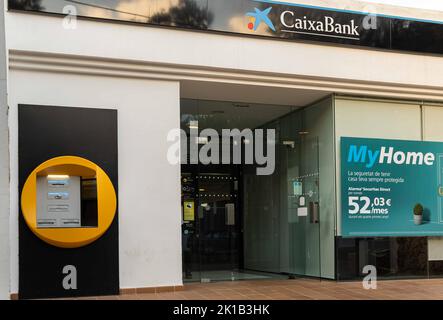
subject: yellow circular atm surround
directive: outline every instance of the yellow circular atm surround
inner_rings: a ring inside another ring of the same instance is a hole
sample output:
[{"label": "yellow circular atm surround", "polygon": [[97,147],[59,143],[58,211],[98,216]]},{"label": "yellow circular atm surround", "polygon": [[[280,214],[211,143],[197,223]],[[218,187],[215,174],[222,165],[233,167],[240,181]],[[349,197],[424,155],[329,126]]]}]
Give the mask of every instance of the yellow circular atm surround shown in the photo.
[{"label": "yellow circular atm surround", "polygon": [[[24,185],[21,196],[21,207],[24,218],[28,226],[34,234],[42,240],[54,246],[65,248],[75,248],[84,246],[93,242],[102,236],[107,230],[113,222],[116,212],[117,204],[116,193],[112,183],[108,176],[99,166],[92,162],[83,158],[74,156],[62,156],[48,160],[37,167],[28,177]],[[79,176],[83,178],[96,178],[97,184],[98,227],[59,228],[37,228],[37,177],[50,175],[48,174]]]}]

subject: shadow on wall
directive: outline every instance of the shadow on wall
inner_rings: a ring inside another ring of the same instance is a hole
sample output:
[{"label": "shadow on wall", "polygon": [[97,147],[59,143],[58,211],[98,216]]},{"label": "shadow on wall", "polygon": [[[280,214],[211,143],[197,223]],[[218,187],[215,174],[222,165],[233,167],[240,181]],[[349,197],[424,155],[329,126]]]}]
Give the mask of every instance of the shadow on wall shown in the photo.
[{"label": "shadow on wall", "polygon": [[431,213],[429,209],[430,208],[424,208],[423,213],[423,223],[429,223],[431,220]]}]

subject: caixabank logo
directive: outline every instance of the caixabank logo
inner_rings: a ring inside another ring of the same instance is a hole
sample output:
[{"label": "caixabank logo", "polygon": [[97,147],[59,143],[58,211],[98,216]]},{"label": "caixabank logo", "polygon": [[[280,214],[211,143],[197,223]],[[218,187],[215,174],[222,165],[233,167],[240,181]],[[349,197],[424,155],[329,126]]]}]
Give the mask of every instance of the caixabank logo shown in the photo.
[{"label": "caixabank logo", "polygon": [[338,16],[336,12],[327,10],[315,10],[298,5],[286,4],[280,4],[272,1],[255,0],[256,6],[253,11],[248,11],[245,15],[249,18],[247,28],[254,32],[263,24],[267,26],[274,34],[293,34],[315,36],[336,38],[340,38],[350,40],[360,40],[360,27],[359,22],[352,18],[348,18],[344,15]]},{"label": "caixabank logo", "polygon": [[256,31],[262,22],[266,24],[272,31],[276,31],[275,27],[273,23],[268,16],[272,9],[272,7],[270,7],[262,11],[257,8],[254,8],[254,12],[249,12],[245,15],[251,18],[248,24],[248,29]]}]

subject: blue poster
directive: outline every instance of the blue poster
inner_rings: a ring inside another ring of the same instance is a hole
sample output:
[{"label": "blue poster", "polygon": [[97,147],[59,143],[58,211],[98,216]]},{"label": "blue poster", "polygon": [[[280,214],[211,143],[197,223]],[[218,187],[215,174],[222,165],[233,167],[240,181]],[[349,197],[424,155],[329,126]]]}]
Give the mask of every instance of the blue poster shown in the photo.
[{"label": "blue poster", "polygon": [[374,139],[342,137],[341,142],[341,187],[342,237],[407,236],[443,236],[443,143],[433,142]]}]

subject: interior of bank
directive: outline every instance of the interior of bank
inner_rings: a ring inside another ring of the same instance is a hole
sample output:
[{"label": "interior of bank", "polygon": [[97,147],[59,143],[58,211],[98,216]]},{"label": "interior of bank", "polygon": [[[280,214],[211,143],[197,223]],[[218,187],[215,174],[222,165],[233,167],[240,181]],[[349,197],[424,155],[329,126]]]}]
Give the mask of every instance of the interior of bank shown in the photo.
[{"label": "interior of bank", "polygon": [[[320,278],[334,273],[329,270],[322,270],[322,266],[329,267],[321,259],[334,259],[324,251],[333,252],[333,222],[334,172],[323,163],[329,158],[333,164],[333,133],[331,99],[327,98],[310,106],[302,107],[187,99],[181,99],[181,128],[186,134],[186,143],[182,145],[182,153],[186,154],[181,166],[182,214],[183,282],[195,281],[204,282],[227,280],[283,278],[305,276]],[[245,129],[250,129],[255,133],[261,129],[265,136],[261,141],[255,136],[228,137],[231,151],[230,160],[207,164],[201,161],[191,161],[190,154],[185,148],[201,150],[211,144],[211,137],[191,137],[192,129],[204,134],[206,129],[215,129],[221,138],[225,129],[238,129],[241,133]],[[259,148],[260,143],[269,156],[270,146],[276,148],[272,174],[257,174],[258,161],[249,162],[245,157],[247,147]],[[241,143],[242,161],[233,161],[234,147]],[[320,212],[320,195],[331,199]],[[266,135],[270,129],[275,135],[270,141]]]}]

